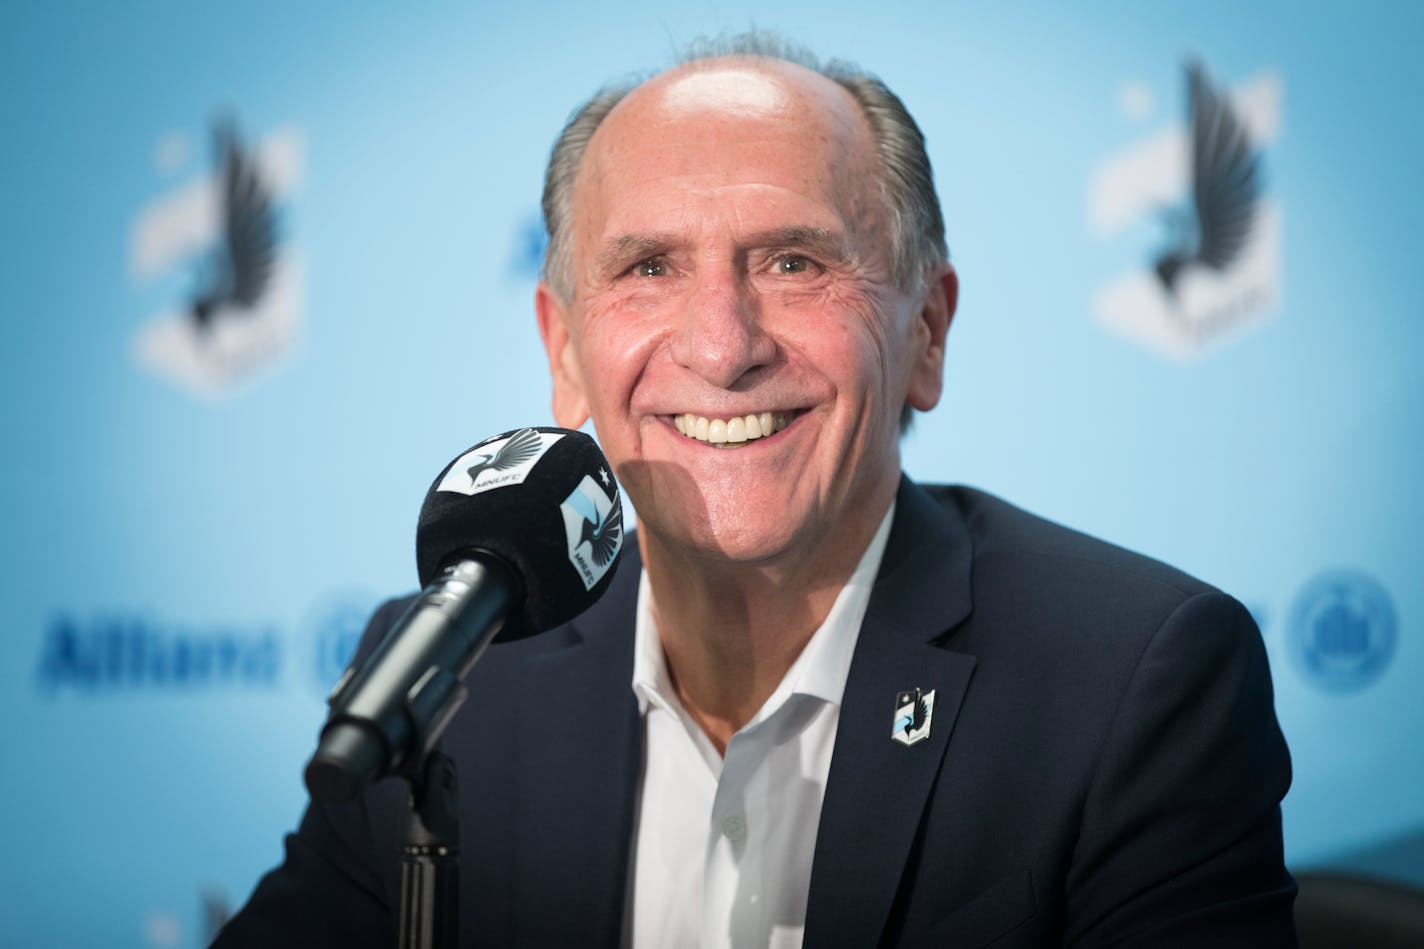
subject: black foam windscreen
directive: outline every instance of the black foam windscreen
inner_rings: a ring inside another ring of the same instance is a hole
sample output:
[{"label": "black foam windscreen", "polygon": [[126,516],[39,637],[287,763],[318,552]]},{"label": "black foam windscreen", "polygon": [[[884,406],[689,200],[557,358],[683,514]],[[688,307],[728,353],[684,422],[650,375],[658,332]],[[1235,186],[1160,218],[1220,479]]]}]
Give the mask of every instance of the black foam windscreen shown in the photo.
[{"label": "black foam windscreen", "polygon": [[521,638],[569,621],[595,602],[611,582],[623,541],[622,509],[611,468],[593,440],[580,432],[551,427],[522,428],[488,438],[464,452],[442,470],[428,492],[419,517],[416,542],[417,565],[422,588],[428,585],[446,562],[467,551],[482,551],[496,556],[511,566],[523,581],[523,602],[507,619],[496,641]]}]

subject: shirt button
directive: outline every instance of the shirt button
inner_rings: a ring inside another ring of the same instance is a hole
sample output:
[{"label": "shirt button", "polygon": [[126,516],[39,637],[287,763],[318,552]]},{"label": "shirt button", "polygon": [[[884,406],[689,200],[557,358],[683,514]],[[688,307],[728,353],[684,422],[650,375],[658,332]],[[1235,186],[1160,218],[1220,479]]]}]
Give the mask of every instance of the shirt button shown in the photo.
[{"label": "shirt button", "polygon": [[732,843],[738,843],[745,839],[747,832],[746,820],[740,814],[729,814],[722,819],[721,826],[722,832]]}]

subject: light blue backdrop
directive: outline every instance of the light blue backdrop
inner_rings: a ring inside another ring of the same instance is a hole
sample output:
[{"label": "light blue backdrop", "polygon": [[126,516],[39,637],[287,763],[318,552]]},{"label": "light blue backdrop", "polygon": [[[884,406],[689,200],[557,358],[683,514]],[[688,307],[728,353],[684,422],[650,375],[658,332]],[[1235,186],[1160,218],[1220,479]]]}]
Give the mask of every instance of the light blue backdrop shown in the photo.
[{"label": "light blue backdrop", "polygon": [[[1294,867],[1335,863],[1424,880],[1423,541],[1424,286],[1416,274],[1424,137],[1417,100],[1424,7],[1412,4],[1110,4],[784,3],[442,5],[306,4],[9,4],[0,18],[0,260],[5,312],[0,360],[4,635],[0,637],[0,720],[4,720],[0,941],[7,945],[193,947],[206,939],[206,914],[241,903],[304,806],[300,772],[323,716],[322,699],[371,606],[414,585],[413,526],[428,480],[458,451],[489,432],[548,421],[547,384],[531,311],[541,165],[565,114],[604,80],[667,63],[678,46],[701,33],[769,27],[879,72],[904,98],[927,132],[964,293],[949,345],[947,398],[906,440],[906,468],[919,479],[974,482],[1048,516],[1182,565],[1242,597],[1263,624],[1297,779],[1284,807],[1288,856]],[[1128,167],[1184,123],[1184,58],[1197,55],[1256,122],[1272,230],[1232,324],[1173,357],[1102,317],[1104,293],[1141,275],[1167,239],[1152,195],[1182,189],[1168,162]],[[213,220],[203,207],[210,121],[231,114],[280,195],[283,275],[263,331],[233,344],[254,365],[231,384],[173,381],[195,350],[175,315],[195,288]],[[1114,194],[1129,210],[1107,222]]]}]

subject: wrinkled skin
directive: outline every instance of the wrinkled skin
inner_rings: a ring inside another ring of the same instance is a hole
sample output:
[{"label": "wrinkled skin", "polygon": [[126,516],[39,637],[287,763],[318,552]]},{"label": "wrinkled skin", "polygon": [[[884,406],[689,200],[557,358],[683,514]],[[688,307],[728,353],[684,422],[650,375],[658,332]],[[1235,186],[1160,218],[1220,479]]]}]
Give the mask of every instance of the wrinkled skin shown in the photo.
[{"label": "wrinkled skin", "polygon": [[[605,119],[586,152],[574,188],[571,226],[573,296],[565,302],[542,284],[536,297],[540,326],[553,373],[555,417],[561,426],[576,427],[592,416],[600,442],[633,501],[650,555],[711,568],[770,567],[812,589],[842,583],[893,497],[899,473],[898,418],[903,404],[927,411],[940,397],[944,338],[954,309],[956,278],[947,264],[914,293],[893,285],[888,230],[869,130],[850,95],[830,81],[793,64],[732,59],[666,73],[637,88]],[[794,418],[785,430],[729,450],[679,434],[671,418],[681,412],[719,418],[769,411]]]}]

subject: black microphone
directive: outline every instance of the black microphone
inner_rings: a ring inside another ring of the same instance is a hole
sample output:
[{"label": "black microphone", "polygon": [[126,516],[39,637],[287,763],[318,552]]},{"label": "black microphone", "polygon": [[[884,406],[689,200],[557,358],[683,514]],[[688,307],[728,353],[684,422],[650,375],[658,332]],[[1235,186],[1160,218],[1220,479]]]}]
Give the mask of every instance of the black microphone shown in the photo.
[{"label": "black microphone", "polygon": [[416,552],[422,591],[360,668],[350,667],[329,698],[330,714],[304,776],[309,791],[315,800],[348,801],[367,783],[417,763],[431,747],[466,696],[462,681],[490,641],[523,638],[569,621],[595,602],[610,584],[623,542],[622,512],[610,466],[592,439],[576,431],[542,426],[506,432],[475,445],[444,468],[428,492],[417,524]]}]

